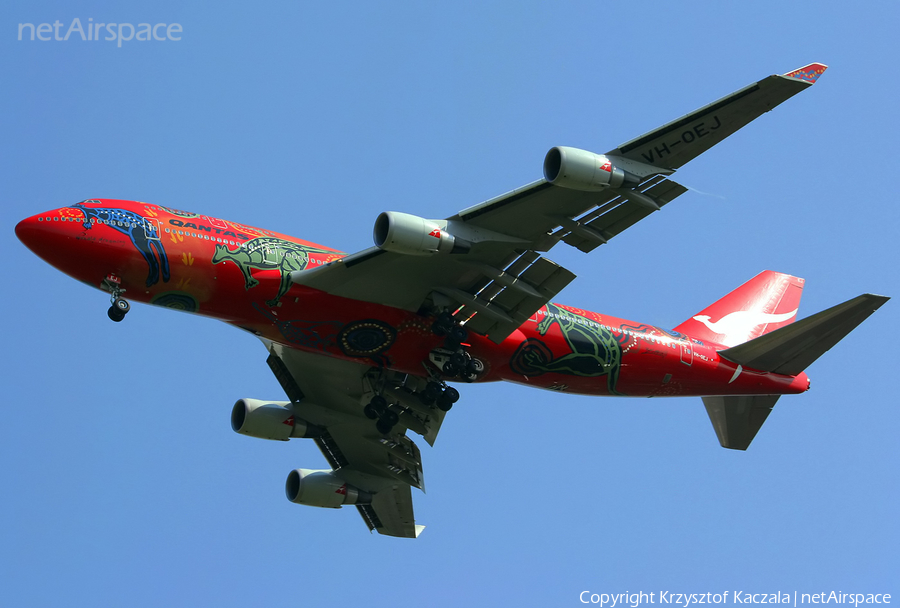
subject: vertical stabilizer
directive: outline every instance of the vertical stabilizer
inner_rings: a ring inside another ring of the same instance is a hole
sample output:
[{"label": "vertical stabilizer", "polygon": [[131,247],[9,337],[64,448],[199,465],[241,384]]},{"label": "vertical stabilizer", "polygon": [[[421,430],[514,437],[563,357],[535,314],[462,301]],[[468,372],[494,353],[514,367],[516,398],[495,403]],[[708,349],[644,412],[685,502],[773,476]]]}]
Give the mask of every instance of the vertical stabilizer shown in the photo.
[{"label": "vertical stabilizer", "polygon": [[786,274],[766,270],[678,326],[675,330],[705,341],[721,344],[730,347],[743,343],[791,323],[796,317],[805,280]]}]

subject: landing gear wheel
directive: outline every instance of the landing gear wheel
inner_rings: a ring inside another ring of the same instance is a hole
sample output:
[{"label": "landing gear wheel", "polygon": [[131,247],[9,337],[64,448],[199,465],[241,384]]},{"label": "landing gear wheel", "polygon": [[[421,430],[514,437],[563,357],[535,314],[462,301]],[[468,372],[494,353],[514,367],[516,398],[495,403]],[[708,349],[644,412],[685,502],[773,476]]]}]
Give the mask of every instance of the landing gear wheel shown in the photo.
[{"label": "landing gear wheel", "polygon": [[121,312],[123,316],[130,310],[130,305],[126,299],[120,298],[116,298],[113,303],[113,307],[117,309]]},{"label": "landing gear wheel", "polygon": [[108,310],[108,316],[112,321],[117,322],[121,322],[124,318],[125,314],[119,311],[115,306],[111,306]]},{"label": "landing gear wheel", "polygon": [[429,405],[433,404],[435,400],[441,393],[441,384],[432,381],[427,384],[425,389],[421,391],[418,395],[420,402],[424,405]]},{"label": "landing gear wheel", "polygon": [[459,368],[457,368],[452,362],[448,362],[443,365],[442,371],[444,375],[452,378],[457,376],[459,372]]},{"label": "landing gear wheel", "polygon": [[463,353],[458,352],[450,355],[449,363],[454,366],[454,368],[461,370],[466,369],[468,361],[466,357]]},{"label": "landing gear wheel", "polygon": [[130,305],[124,298],[114,298],[112,305],[108,310],[108,317],[115,322],[119,322],[123,320],[126,314],[130,309]]},{"label": "landing gear wheel", "polygon": [[433,333],[438,336],[441,337],[445,336],[452,329],[454,321],[451,314],[447,312],[443,312],[438,315],[431,328]]},{"label": "landing gear wheel", "polygon": [[470,359],[467,363],[461,375],[466,382],[474,382],[477,378],[484,370],[484,365],[480,360],[474,359]]},{"label": "landing gear wheel", "polygon": [[467,338],[468,334],[467,330],[461,326],[455,325],[448,332],[448,338],[460,343],[464,342]]},{"label": "landing gear wheel", "polygon": [[441,395],[436,399],[436,404],[439,409],[446,412],[450,410],[452,406],[459,398],[459,393],[454,387],[447,387]]},{"label": "landing gear wheel", "polygon": [[455,325],[448,330],[444,345],[449,350],[457,350],[467,338],[468,334],[466,329],[458,325]]},{"label": "landing gear wheel", "polygon": [[370,419],[374,420],[380,417],[387,407],[387,401],[381,395],[375,395],[368,404],[364,407],[363,411],[364,415]]},{"label": "landing gear wheel", "polygon": [[376,423],[376,428],[379,433],[386,435],[393,429],[393,425],[387,423],[385,420],[379,419]]},{"label": "landing gear wheel", "polygon": [[381,420],[392,427],[398,423],[399,419],[399,415],[395,412],[390,410],[386,410],[381,416]]}]

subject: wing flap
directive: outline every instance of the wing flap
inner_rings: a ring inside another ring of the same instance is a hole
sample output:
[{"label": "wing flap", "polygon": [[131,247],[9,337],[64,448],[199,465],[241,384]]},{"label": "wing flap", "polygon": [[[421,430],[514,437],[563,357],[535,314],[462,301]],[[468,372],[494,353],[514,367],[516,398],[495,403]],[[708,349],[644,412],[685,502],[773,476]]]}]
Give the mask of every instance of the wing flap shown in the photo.
[{"label": "wing flap", "polygon": [[477,294],[473,295],[457,291],[450,296],[464,306],[461,316],[468,319],[466,323],[467,328],[485,335],[494,342],[499,344],[575,278],[574,274],[550,260],[538,256],[520,275],[506,274],[514,279],[506,284],[495,279]]},{"label": "wing flap", "polygon": [[[600,206],[592,209],[580,217],[565,219],[551,236],[585,252],[591,251],[651,214],[654,209],[619,195]],[[647,196],[660,208],[687,191],[685,187],[662,176],[655,176],[638,185],[637,191]]]},{"label": "wing flap", "polygon": [[412,500],[410,488],[406,485],[396,484],[382,490],[374,496],[371,506],[377,517],[377,521],[381,523],[381,527],[376,529],[379,533],[392,536],[408,538],[416,538],[421,531],[422,526],[417,526],[413,517]]}]

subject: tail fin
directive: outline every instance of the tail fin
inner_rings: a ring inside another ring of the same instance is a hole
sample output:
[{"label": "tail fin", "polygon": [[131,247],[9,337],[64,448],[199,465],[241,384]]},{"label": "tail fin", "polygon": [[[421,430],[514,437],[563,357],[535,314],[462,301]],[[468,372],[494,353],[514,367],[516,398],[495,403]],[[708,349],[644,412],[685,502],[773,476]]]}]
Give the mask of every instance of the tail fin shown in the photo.
[{"label": "tail fin", "polygon": [[675,330],[703,340],[731,347],[748,341],[791,323],[796,316],[805,279],[766,270],[678,326]]},{"label": "tail fin", "polygon": [[787,375],[797,375],[848,334],[890,298],[871,294],[864,294],[761,337],[719,352],[720,356],[733,362],[757,370]]}]

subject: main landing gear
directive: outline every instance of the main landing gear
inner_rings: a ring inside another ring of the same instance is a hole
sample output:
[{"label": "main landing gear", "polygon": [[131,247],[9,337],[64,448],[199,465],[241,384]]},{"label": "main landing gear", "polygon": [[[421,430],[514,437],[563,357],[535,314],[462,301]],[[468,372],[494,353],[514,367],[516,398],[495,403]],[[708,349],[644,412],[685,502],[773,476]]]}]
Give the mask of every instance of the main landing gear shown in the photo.
[{"label": "main landing gear", "polygon": [[451,313],[445,311],[437,315],[431,329],[436,335],[444,338],[444,345],[429,352],[429,362],[423,362],[426,371],[425,377],[388,371],[383,368],[373,368],[368,375],[371,398],[363,408],[364,415],[375,422],[376,429],[383,435],[389,435],[397,423],[426,436],[437,412],[448,412],[461,396],[456,388],[447,385],[446,380],[456,378],[470,383],[486,370],[484,364],[467,352],[465,342],[468,336],[467,330],[456,321]]},{"label": "main landing gear", "polygon": [[387,401],[382,395],[375,395],[369,403],[364,408],[364,415],[371,420],[376,420],[376,427],[379,432],[383,434],[388,434],[399,421],[399,415],[394,411],[390,409]]},{"label": "main landing gear", "polygon": [[472,357],[470,353],[466,351],[464,343],[468,336],[467,330],[456,322],[450,312],[444,311],[438,315],[432,326],[433,333],[440,337],[445,337],[444,347],[435,349],[429,354],[429,359],[442,373],[444,377],[454,378],[458,377],[467,382],[473,382],[484,370],[484,366],[481,361]]},{"label": "main landing gear", "polygon": [[363,408],[364,415],[375,422],[376,429],[383,435],[389,435],[395,426],[402,420],[402,425],[422,435],[427,435],[437,413],[435,410],[448,411],[459,398],[459,392],[438,379],[438,374],[430,371],[431,379],[378,369],[373,369],[370,373],[368,382],[374,395]]},{"label": "main landing gear", "polygon": [[115,322],[121,322],[130,309],[130,304],[120,295],[126,290],[121,287],[121,279],[111,274],[102,283],[103,288],[107,289],[111,294],[111,305],[107,313],[109,318]]},{"label": "main landing gear", "polygon": [[445,383],[432,380],[428,382],[425,389],[417,394],[421,404],[429,406],[433,404],[442,411],[446,412],[450,410],[452,406],[460,397],[458,390],[450,386]]}]

